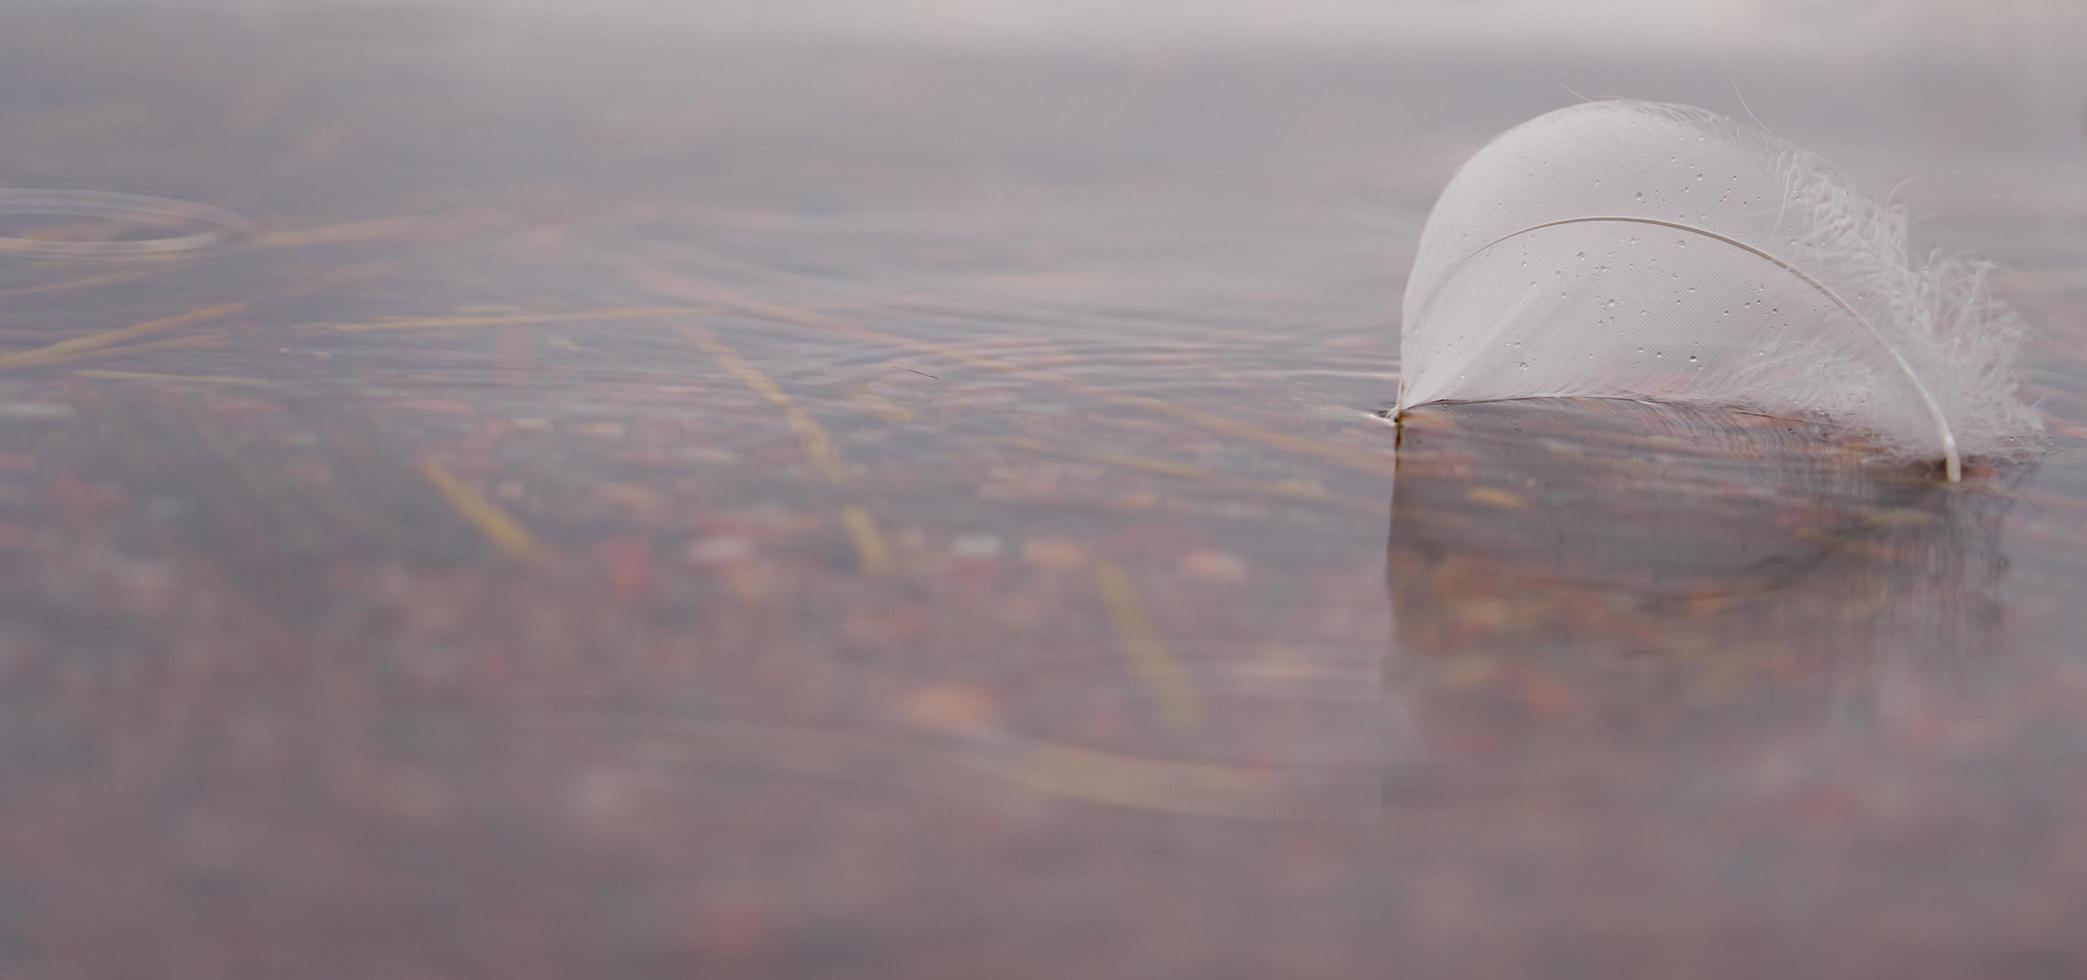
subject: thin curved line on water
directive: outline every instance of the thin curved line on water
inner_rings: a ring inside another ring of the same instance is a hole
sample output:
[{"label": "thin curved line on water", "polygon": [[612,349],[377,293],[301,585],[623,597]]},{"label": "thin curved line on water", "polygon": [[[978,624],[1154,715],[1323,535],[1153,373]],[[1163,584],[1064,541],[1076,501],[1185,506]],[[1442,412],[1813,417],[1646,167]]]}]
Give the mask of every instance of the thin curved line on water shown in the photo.
[{"label": "thin curved line on water", "polygon": [[146,195],[82,190],[0,188],[0,215],[31,215],[101,219],[134,219],[174,227],[185,224],[202,227],[192,233],[155,238],[120,241],[51,241],[0,235],[0,254],[58,257],[131,257],[201,250],[252,232],[253,222],[230,211],[208,205]]}]

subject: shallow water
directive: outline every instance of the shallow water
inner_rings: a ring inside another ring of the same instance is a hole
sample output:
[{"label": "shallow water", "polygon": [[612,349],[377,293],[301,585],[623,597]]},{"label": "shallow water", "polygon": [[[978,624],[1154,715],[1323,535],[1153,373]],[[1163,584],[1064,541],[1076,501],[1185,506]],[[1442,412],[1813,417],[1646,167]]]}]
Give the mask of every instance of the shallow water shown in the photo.
[{"label": "shallow water", "polygon": [[[1874,66],[1853,94],[1880,124],[1852,135],[1805,114],[1812,77],[1770,75],[1749,98],[1795,136],[1867,160],[1986,147],[1938,157],[1930,240],[1985,247],[2017,268],[1999,286],[2042,324],[2028,377],[2051,422],[2053,452],[1948,486],[1794,422],[1613,401],[1427,408],[1398,433],[1374,416],[1395,396],[1399,279],[1429,199],[1457,160],[1497,127],[1557,103],[1556,76],[1666,80],[1665,96],[1722,104],[1723,68],[1581,67],[1448,57],[1217,50],[1192,56],[767,43],[757,49],[398,9],[428,31],[315,29],[307,17],[23,15],[0,44],[0,183],[166,194],[250,216],[243,241],[150,260],[0,258],[0,963],[25,975],[1199,976],[1434,975],[2066,975],[2087,962],[2075,923],[2087,896],[2087,661],[2078,650],[2087,504],[2087,303],[2078,138],[1961,112]],[[2059,99],[1998,65],[1977,76],[2032,121]]]}]

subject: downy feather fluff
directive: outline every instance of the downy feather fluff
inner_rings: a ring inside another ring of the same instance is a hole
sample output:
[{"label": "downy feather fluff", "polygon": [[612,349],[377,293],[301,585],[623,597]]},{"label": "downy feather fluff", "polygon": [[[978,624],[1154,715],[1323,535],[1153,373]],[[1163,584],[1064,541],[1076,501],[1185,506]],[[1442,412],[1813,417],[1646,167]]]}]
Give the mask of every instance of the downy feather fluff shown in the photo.
[{"label": "downy feather fluff", "polygon": [[1429,402],[1579,396],[1713,403],[1826,421],[1869,433],[1892,453],[1940,460],[1956,480],[1962,455],[2013,456],[2033,446],[2041,425],[2017,396],[2013,364],[2023,322],[1987,291],[1987,263],[1964,257],[1910,253],[1904,212],[1857,195],[1824,161],[1760,130],[1704,110],[1671,104],[1616,100],[1585,103],[1546,114],[1505,132],[1467,161],[1443,191],[1426,223],[1404,297],[1400,412]]}]

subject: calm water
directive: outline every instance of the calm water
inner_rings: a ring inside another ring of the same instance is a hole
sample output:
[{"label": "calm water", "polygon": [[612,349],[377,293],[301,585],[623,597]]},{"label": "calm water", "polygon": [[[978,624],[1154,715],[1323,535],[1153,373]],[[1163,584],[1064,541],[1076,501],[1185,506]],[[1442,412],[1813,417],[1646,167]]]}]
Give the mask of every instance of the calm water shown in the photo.
[{"label": "calm water", "polygon": [[1919,168],[1927,241],[1985,249],[2013,267],[2000,286],[2042,326],[2028,373],[2054,433],[2051,455],[1947,486],[1791,422],[1614,402],[1426,409],[1399,435],[1374,416],[1396,393],[1396,305],[1420,220],[1453,165],[1493,131],[1568,98],[1557,83],[1733,107],[1726,66],[1287,48],[1149,52],[726,41],[597,25],[553,29],[439,9],[257,5],[247,16],[19,11],[0,37],[0,185],[152,193],[245,215],[236,242],[157,258],[45,258],[35,245],[208,231],[209,221],[1,214],[0,441],[0,976],[601,976],[2072,975],[2086,968],[2087,631],[2087,246],[2079,94],[2002,60],[1953,68],[1752,66],[1748,99],[1779,131],[1889,178]]}]

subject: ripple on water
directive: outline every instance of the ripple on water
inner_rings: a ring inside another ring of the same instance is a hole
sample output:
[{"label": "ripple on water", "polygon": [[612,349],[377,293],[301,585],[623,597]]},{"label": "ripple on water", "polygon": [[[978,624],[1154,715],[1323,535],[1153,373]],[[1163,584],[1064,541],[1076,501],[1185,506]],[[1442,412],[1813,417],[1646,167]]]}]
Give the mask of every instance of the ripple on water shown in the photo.
[{"label": "ripple on water", "polygon": [[252,232],[252,222],[236,214],[213,206],[152,196],[94,191],[50,189],[0,189],[0,253],[51,257],[116,258],[161,255],[202,250],[231,242]]}]

